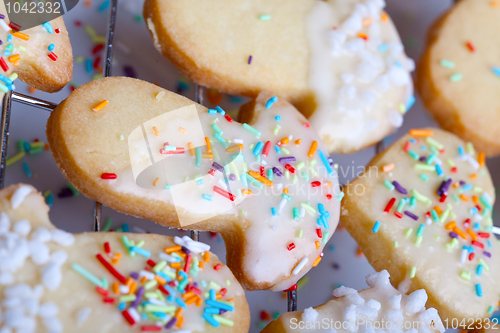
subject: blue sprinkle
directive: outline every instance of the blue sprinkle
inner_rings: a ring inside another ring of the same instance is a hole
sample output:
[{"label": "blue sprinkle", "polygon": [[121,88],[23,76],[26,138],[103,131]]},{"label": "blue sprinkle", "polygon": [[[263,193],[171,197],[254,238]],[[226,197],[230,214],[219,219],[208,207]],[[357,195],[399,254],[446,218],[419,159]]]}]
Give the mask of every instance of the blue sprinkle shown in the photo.
[{"label": "blue sprinkle", "polygon": [[85,64],[86,71],[88,74],[92,74],[93,72],[93,67],[92,60],[90,59],[86,59]]},{"label": "blue sprinkle", "polygon": [[3,55],[7,57],[11,55],[11,52],[9,50],[5,50],[3,53]]},{"label": "blue sprinkle", "polygon": [[388,46],[385,44],[381,44],[378,48],[379,51],[382,52],[386,52],[388,50]]},{"label": "blue sprinkle", "polygon": [[32,173],[27,163],[28,162],[23,162],[22,165],[25,173],[27,177],[31,177],[32,175]]},{"label": "blue sprinkle", "polygon": [[253,151],[253,155],[258,156],[261,152],[264,146],[264,143],[262,142],[258,142],[255,147]]},{"label": "blue sprinkle", "polygon": [[44,22],[42,25],[47,31],[49,34],[53,34],[54,32],[54,31],[50,23],[48,22]]},{"label": "blue sprinkle", "polygon": [[268,109],[272,107],[272,105],[278,101],[278,99],[275,95],[274,97],[270,98],[266,103],[265,107]]},{"label": "blue sprinkle", "polygon": [[204,313],[209,314],[219,314],[220,312],[220,310],[216,308],[210,308],[208,307],[204,309]]},{"label": "blue sprinkle", "polygon": [[492,69],[493,73],[498,76],[500,77],[500,68],[495,66],[493,66]]},{"label": "blue sprinkle", "polygon": [[326,168],[329,175],[332,176],[333,176],[333,171],[327,159],[321,150],[318,150],[318,153]]},{"label": "blue sprinkle", "polygon": [[473,189],[473,186],[471,184],[467,184],[463,186],[463,188],[462,186],[463,190],[467,191]]},{"label": "blue sprinkle", "polygon": [[321,215],[325,214],[325,209],[323,204],[322,203],[318,203],[318,208],[319,212]]},{"label": "blue sprinkle", "polygon": [[151,256],[151,253],[148,251],[139,247],[135,246],[132,246],[131,245],[130,250],[138,254],[148,258]]},{"label": "blue sprinkle", "polygon": [[483,265],[480,264],[477,266],[476,273],[479,277],[482,273],[483,269]]},{"label": "blue sprinkle", "polygon": [[122,231],[128,233],[130,230],[129,225],[127,224],[123,224],[122,227]]},{"label": "blue sprinkle", "polygon": [[23,146],[25,151],[27,152],[31,151],[31,147],[29,143],[30,142],[25,142],[27,141],[23,142]]},{"label": "blue sprinkle", "polygon": [[202,194],[202,198],[206,200],[210,201],[212,200],[212,196],[207,194]]},{"label": "blue sprinkle", "polygon": [[439,166],[441,165],[436,164],[435,166],[436,172],[438,175],[440,177],[444,175],[444,173],[441,167]]},{"label": "blue sprinkle", "polygon": [[489,239],[488,238],[487,243],[488,247],[491,248],[491,243]]},{"label": "blue sprinkle", "polygon": [[474,207],[470,209],[469,212],[470,215],[475,215],[478,211],[479,210],[475,207]]},{"label": "blue sprinkle", "polygon": [[208,113],[213,115],[217,114],[217,110],[213,109],[209,109],[208,112]]},{"label": "blue sprinkle", "polygon": [[210,299],[215,301],[216,299],[216,294],[214,289],[210,289],[209,292],[209,297]]},{"label": "blue sprinkle", "polygon": [[184,278],[189,278],[188,274],[185,272],[181,270],[179,270],[178,274]]},{"label": "blue sprinkle", "polygon": [[202,185],[204,182],[204,180],[200,178],[201,179],[199,179],[196,181],[198,185]]},{"label": "blue sprinkle", "polygon": [[55,45],[54,44],[50,44],[48,47],[48,48],[49,51],[53,51],[55,49]]},{"label": "blue sprinkle", "polygon": [[275,120],[278,121],[282,120],[281,119],[281,116],[277,115],[276,117],[275,115]]},{"label": "blue sprinkle", "polygon": [[274,146],[274,147],[277,153],[280,154],[281,154],[281,150],[279,146],[277,145]]},{"label": "blue sprinkle", "polygon": [[124,310],[126,305],[125,302],[121,302],[118,306],[118,308],[121,312],[122,311]]},{"label": "blue sprinkle", "polygon": [[46,199],[46,204],[50,207],[52,206],[54,197],[53,194],[49,194]]},{"label": "blue sprinkle", "polygon": [[230,305],[216,301],[214,301],[209,299],[205,301],[206,304],[210,306],[228,311],[234,311],[234,307]]},{"label": "blue sprinkle", "polygon": [[8,34],[7,38],[7,42],[12,42],[13,39],[12,34]]},{"label": "blue sprinkle", "polygon": [[463,156],[464,154],[464,150],[462,146],[460,146],[459,145],[458,150],[459,155]]},{"label": "blue sprinkle", "polygon": [[223,117],[226,113],[220,106],[216,106],[215,108],[219,114],[220,113]]},{"label": "blue sprinkle", "polygon": [[375,233],[377,233],[378,232],[381,225],[382,224],[378,221],[376,221],[373,227],[372,231]]},{"label": "blue sprinkle", "polygon": [[271,207],[271,211],[273,216],[276,216],[277,215],[277,211],[275,207]]},{"label": "blue sprinkle", "polygon": [[218,328],[220,325],[220,323],[214,319],[211,315],[205,313],[202,317],[210,324],[215,327]]},{"label": "blue sprinkle", "polygon": [[186,309],[187,307],[186,303],[181,299],[179,298],[175,298],[175,302],[180,306],[181,306],[181,307]]},{"label": "blue sprinkle", "polygon": [[412,108],[415,103],[416,99],[415,96],[411,95],[407,104],[407,108],[406,106],[407,111],[408,111]]},{"label": "blue sprinkle", "polygon": [[99,6],[98,11],[102,12],[106,10],[110,5],[110,1],[108,0],[106,0]]},{"label": "blue sprinkle", "polygon": [[476,293],[478,297],[482,297],[483,296],[482,289],[480,284],[476,284],[475,286],[476,290]]}]

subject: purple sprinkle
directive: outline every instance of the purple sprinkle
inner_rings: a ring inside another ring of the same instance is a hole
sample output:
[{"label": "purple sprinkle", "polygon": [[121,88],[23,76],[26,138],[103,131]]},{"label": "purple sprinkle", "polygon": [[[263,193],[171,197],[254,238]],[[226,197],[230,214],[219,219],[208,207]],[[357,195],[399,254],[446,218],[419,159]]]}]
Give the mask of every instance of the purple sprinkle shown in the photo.
[{"label": "purple sprinkle", "polygon": [[332,267],[334,270],[338,270],[340,267],[340,265],[339,264],[334,262],[333,264],[332,262]]},{"label": "purple sprinkle", "polygon": [[282,177],[283,175],[281,171],[276,167],[273,167],[273,171],[278,177]]},{"label": "purple sprinkle", "polygon": [[185,247],[183,246],[182,245],[182,251],[187,255],[188,253],[189,255],[191,251]]},{"label": "purple sprinkle", "polygon": [[395,187],[397,191],[404,195],[406,195],[408,193],[406,189],[401,186],[397,181],[393,181],[392,183]]},{"label": "purple sprinkle", "polygon": [[233,181],[237,178],[236,177],[234,174],[230,174],[229,177],[230,180]]},{"label": "purple sprinkle", "polygon": [[1,14],[0,15],[0,19],[5,19],[5,16]]},{"label": "purple sprinkle", "polygon": [[212,166],[218,170],[218,171],[223,172],[224,172],[224,168],[219,164],[217,162],[213,162]]},{"label": "purple sprinkle", "polygon": [[198,283],[197,282],[193,282],[193,286],[196,288],[198,288]]},{"label": "purple sprinkle", "polygon": [[442,196],[443,194],[447,193],[448,189],[452,182],[452,180],[451,178],[445,181],[442,181],[440,186],[436,192],[436,193],[438,196]]},{"label": "purple sprinkle", "polygon": [[132,66],[126,65],[122,67],[125,74],[125,76],[133,78],[137,78],[136,72]]},{"label": "purple sprinkle", "polygon": [[58,194],[58,198],[62,198],[71,197],[73,196],[73,192],[68,187],[64,187]]},{"label": "purple sprinkle", "polygon": [[219,314],[221,315],[225,313],[226,312],[228,311],[221,309],[220,308],[220,313]]},{"label": "purple sprinkle", "polygon": [[4,44],[3,43],[2,39],[1,41],[0,39],[0,45]]},{"label": "purple sprinkle", "polygon": [[282,163],[287,163],[294,162],[296,161],[295,157],[291,156],[287,157],[279,158],[279,162]]},{"label": "purple sprinkle", "polygon": [[139,304],[145,291],[144,287],[140,287],[137,292],[136,297],[136,298],[131,305],[131,308],[136,308]]},{"label": "purple sprinkle", "polygon": [[458,238],[458,235],[454,232],[450,232],[449,235],[450,237],[454,238]]},{"label": "purple sprinkle", "polygon": [[131,272],[130,275],[133,279],[137,280],[139,277],[138,273],[134,272]]},{"label": "purple sprinkle", "polygon": [[460,180],[460,185],[462,186],[466,185],[466,182],[462,180]]},{"label": "purple sprinkle", "polygon": [[253,58],[251,54],[248,58],[248,64],[251,64],[252,60],[252,59]]},{"label": "purple sprinkle", "polygon": [[332,157],[328,157],[328,159],[327,159],[330,165],[331,166],[335,165],[334,164],[333,158]]},{"label": "purple sprinkle", "polygon": [[172,328],[174,326],[177,321],[177,317],[173,317],[166,325],[165,328],[168,329]]},{"label": "purple sprinkle", "polygon": [[404,214],[417,221],[419,218],[419,217],[412,213],[413,212],[405,211]]},{"label": "purple sprinkle", "polygon": [[424,162],[428,159],[424,156],[421,156],[419,159],[420,162]]},{"label": "purple sprinkle", "polygon": [[491,255],[489,252],[485,251],[484,250],[483,254],[488,257],[489,257],[490,259]]}]

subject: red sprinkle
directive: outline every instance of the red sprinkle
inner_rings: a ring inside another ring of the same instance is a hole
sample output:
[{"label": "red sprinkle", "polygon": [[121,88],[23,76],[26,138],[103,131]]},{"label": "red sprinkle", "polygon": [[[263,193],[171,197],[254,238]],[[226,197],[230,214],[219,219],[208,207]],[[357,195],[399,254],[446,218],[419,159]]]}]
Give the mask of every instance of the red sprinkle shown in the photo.
[{"label": "red sprinkle", "polygon": [[103,258],[101,254],[97,254],[96,257],[101,263],[114,277],[118,279],[121,283],[126,284],[127,280],[127,279],[116,270],[115,269],[112,265]]},{"label": "red sprinkle", "polygon": [[101,57],[96,57],[96,58],[93,63],[93,68],[96,69],[99,67],[101,61]]},{"label": "red sprinkle", "polygon": [[147,261],[147,264],[152,267],[156,266],[156,262],[150,259]]},{"label": "red sprinkle", "polygon": [[6,72],[7,72],[9,68],[4,59],[2,58],[4,57],[0,57],[0,65],[2,69]]},{"label": "red sprinkle", "polygon": [[21,30],[21,26],[13,22],[10,22],[9,25],[13,30],[19,31]]},{"label": "red sprinkle", "polygon": [[263,310],[261,310],[260,317],[261,320],[266,321],[270,321],[271,319],[271,317],[269,313]]},{"label": "red sprinkle", "polygon": [[223,266],[219,263],[217,264],[212,268],[217,271],[218,270]]},{"label": "red sprinkle", "polygon": [[141,332],[158,332],[162,330],[163,328],[160,326],[152,325],[149,325],[145,326],[141,326]]},{"label": "red sprinkle", "polygon": [[61,32],[60,28],[56,28],[55,31],[56,34],[59,34]]},{"label": "red sprinkle", "polygon": [[408,152],[410,149],[410,143],[408,140],[405,144],[404,149],[405,152]]},{"label": "red sprinkle", "polygon": [[96,291],[102,295],[104,296],[108,296],[109,292],[101,287],[96,287]]},{"label": "red sprinkle", "polygon": [[224,116],[228,122],[232,123],[233,121],[233,120],[228,114],[224,114],[226,115]]},{"label": "red sprinkle", "polygon": [[116,179],[117,177],[118,176],[114,173],[104,173],[101,175],[101,179]]},{"label": "red sprinkle", "polygon": [[106,303],[107,303],[111,304],[115,302],[115,300],[116,299],[112,298],[105,297],[104,299],[103,297],[103,302]]},{"label": "red sprinkle", "polygon": [[473,42],[467,41],[466,44],[467,48],[472,52],[475,52],[475,48],[473,44],[471,43]]},{"label": "red sprinkle", "polygon": [[394,204],[396,200],[396,198],[391,198],[384,210],[385,213],[389,213]]},{"label": "red sprinkle", "polygon": [[265,169],[264,166],[260,166],[260,174],[262,177],[266,177],[265,173]]},{"label": "red sprinkle", "polygon": [[295,169],[289,164],[286,164],[285,166],[285,170],[286,169],[293,174],[295,173]]},{"label": "red sprinkle", "polygon": [[401,219],[403,216],[403,214],[399,212],[396,211],[395,213],[395,217],[396,216]]},{"label": "red sprinkle", "polygon": [[329,201],[332,197],[332,195],[331,194],[327,194],[326,196]]},{"label": "red sprinkle", "polygon": [[457,172],[457,168],[455,167],[454,166],[451,170],[452,173],[456,173]]},{"label": "red sprinkle", "polygon": [[310,126],[310,124],[308,123],[304,123],[304,126],[307,128],[311,127]]},{"label": "red sprinkle", "polygon": [[208,174],[211,174],[209,175],[214,176],[215,172],[215,170],[214,169],[210,169],[208,172]]},{"label": "red sprinkle", "polygon": [[290,243],[287,247],[288,251],[290,251],[294,249],[295,248],[295,244],[294,243]]},{"label": "red sprinkle", "polygon": [[476,205],[476,209],[477,208],[479,212],[483,210],[482,209],[479,205]]},{"label": "red sprinkle", "polygon": [[52,52],[51,51],[48,55],[48,56],[51,60],[56,61],[58,58],[56,54]]},{"label": "red sprinkle", "polygon": [[480,232],[478,232],[477,235],[482,238],[488,238],[490,237],[490,233]]},{"label": "red sprinkle", "polygon": [[227,292],[227,289],[226,288],[222,288],[219,293],[220,293],[223,298],[226,294]]},{"label": "red sprinkle", "polygon": [[267,157],[271,147],[271,141],[267,141],[264,146],[262,153],[263,155]]},{"label": "red sprinkle", "polygon": [[484,245],[481,243],[476,241],[472,241],[472,245],[475,246],[476,246],[482,249],[484,248]]},{"label": "red sprinkle", "polygon": [[134,319],[132,317],[128,312],[129,311],[125,310],[122,313],[122,314],[130,325],[134,325],[136,323]]},{"label": "red sprinkle", "polygon": [[317,181],[313,181],[311,184],[312,187],[317,187],[321,185],[321,182]]},{"label": "red sprinkle", "polygon": [[297,290],[297,284],[292,285],[290,288],[289,288],[285,290],[284,291],[284,292],[288,292]]},{"label": "red sprinkle", "polygon": [[98,44],[93,48],[92,53],[93,54],[95,54],[102,50],[104,48],[104,44]]},{"label": "red sprinkle", "polygon": [[471,220],[470,219],[466,219],[463,224],[465,228],[469,228]]},{"label": "red sprinkle", "polygon": [[171,294],[161,285],[159,285],[158,288],[160,291],[168,296]]},{"label": "red sprinkle", "polygon": [[109,242],[105,242],[104,245],[105,252],[108,254],[111,253],[110,245]]},{"label": "red sprinkle", "polygon": [[188,273],[187,272],[189,271],[191,264],[192,257],[189,253],[187,256],[186,254],[185,263],[184,272]]},{"label": "red sprinkle", "polygon": [[226,191],[222,189],[217,186],[214,186],[213,189],[213,191],[223,196],[232,201],[236,200],[235,199],[235,196],[233,194]]},{"label": "red sprinkle", "polygon": [[320,238],[322,238],[322,233],[321,229],[316,229],[317,236]]},{"label": "red sprinkle", "polygon": [[473,252],[469,254],[469,260],[472,261],[474,259],[475,253]]},{"label": "red sprinkle", "polygon": [[445,202],[445,201],[447,197],[447,195],[445,194],[443,194],[440,199],[439,201],[442,203]]},{"label": "red sprinkle", "polygon": [[[192,292],[198,295],[201,295],[202,291],[197,288],[193,286],[190,289],[190,291],[194,291]],[[223,297],[224,295],[222,295],[222,290],[226,288],[222,288],[220,292]],[[225,292],[223,293],[225,294]]]}]

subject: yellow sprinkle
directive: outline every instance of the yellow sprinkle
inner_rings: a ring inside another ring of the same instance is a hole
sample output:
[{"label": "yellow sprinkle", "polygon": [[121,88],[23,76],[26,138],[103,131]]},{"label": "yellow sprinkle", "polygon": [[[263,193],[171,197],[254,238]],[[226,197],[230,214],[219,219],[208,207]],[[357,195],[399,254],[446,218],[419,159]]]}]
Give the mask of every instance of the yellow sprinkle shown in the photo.
[{"label": "yellow sprinkle", "polygon": [[156,99],[157,101],[161,100],[164,95],[165,95],[165,91],[161,91],[156,94]]},{"label": "yellow sprinkle", "polygon": [[154,125],[152,129],[154,130],[155,134],[157,137],[160,136],[160,133],[157,127],[155,126]]},{"label": "yellow sprinkle", "polygon": [[187,130],[181,127],[179,129],[180,132],[185,133],[187,132]]},{"label": "yellow sprinkle", "polygon": [[157,177],[154,181],[153,183],[154,184],[152,185],[156,187],[160,181],[160,178]]},{"label": "yellow sprinkle", "polygon": [[243,194],[248,195],[252,194],[251,190],[246,189],[242,189],[241,192]]},{"label": "yellow sprinkle", "polygon": [[226,147],[226,152],[230,153],[234,152],[238,152],[242,149],[243,149],[244,146],[241,144],[236,144],[236,145],[228,147],[227,149]]},{"label": "yellow sprinkle", "polygon": [[387,22],[389,18],[387,12],[386,14],[385,12],[381,14],[381,19],[383,22]]},{"label": "yellow sprinkle", "polygon": [[104,100],[101,102],[93,108],[91,109],[95,112],[97,112],[104,108],[108,103],[108,101],[106,100]]},{"label": "yellow sprinkle", "polygon": [[192,142],[188,142],[188,148],[190,155],[190,156],[194,156],[195,155],[194,146]]},{"label": "yellow sprinkle", "polygon": [[210,153],[202,153],[202,158],[207,159],[212,159],[213,157],[214,156]]}]

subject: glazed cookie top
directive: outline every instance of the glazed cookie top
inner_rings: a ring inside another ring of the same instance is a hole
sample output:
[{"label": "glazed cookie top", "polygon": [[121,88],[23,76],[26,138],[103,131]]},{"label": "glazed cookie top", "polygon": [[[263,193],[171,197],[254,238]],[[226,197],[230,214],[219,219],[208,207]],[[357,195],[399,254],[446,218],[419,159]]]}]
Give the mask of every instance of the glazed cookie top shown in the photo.
[{"label": "glazed cookie top", "polygon": [[350,153],[377,142],[402,124],[402,116],[413,103],[411,78],[409,73],[414,67],[413,61],[406,57],[398,35],[387,14],[382,11],[385,5],[383,0],[275,1],[205,1],[200,4],[194,1],[148,0],[145,4],[144,15],[156,47],[182,71],[197,83],[229,93],[255,96],[261,91],[269,91],[292,101],[309,119],[330,152]]},{"label": "glazed cookie top", "polygon": [[147,234],[101,233],[88,233],[73,235],[55,228],[48,219],[48,210],[43,197],[30,186],[17,184],[0,191],[0,315],[0,331],[12,329],[21,332],[61,332],[70,330],[74,332],[151,332],[163,330],[189,332],[240,332],[248,330],[249,320],[248,306],[242,289],[227,267],[220,262],[216,256],[210,253],[208,245],[183,238]]},{"label": "glazed cookie top", "polygon": [[464,318],[474,320],[487,317],[497,308],[500,290],[500,283],[497,277],[500,272],[500,264],[496,258],[500,255],[500,247],[492,231],[492,212],[495,195],[490,175],[485,164],[485,153],[475,151],[473,146],[444,131],[436,129],[415,129],[392,145],[389,149],[376,157],[367,167],[365,173],[347,187],[342,217],[342,222],[355,239],[364,244],[367,257],[375,267],[387,267],[391,274],[391,279],[403,293],[424,287],[429,295],[430,304],[438,309],[442,318]]},{"label": "glazed cookie top", "polygon": [[227,263],[246,288],[281,290],[288,288],[321,260],[322,250],[338,224],[341,194],[335,169],[329,160],[324,146],[305,118],[288,103],[272,95],[263,93],[242,111],[243,124],[235,121],[220,108],[210,110],[187,99],[140,80],[116,77],[97,80],[78,88],[52,113],[48,123],[47,135],[57,163],[74,186],[88,196],[119,211],[149,219],[166,226],[221,232],[228,248]]},{"label": "glazed cookie top", "polygon": [[1,2],[0,7],[0,49],[1,54],[0,63],[0,95],[15,88],[14,82],[18,77],[24,82],[37,89],[49,92],[54,92],[58,91],[71,81],[72,77],[73,62],[72,51],[67,31],[62,17],[32,28],[20,31],[21,27],[15,23],[10,23],[6,13],[5,3]]},{"label": "glazed cookie top", "polygon": [[388,271],[383,271],[366,276],[366,281],[370,288],[358,292],[354,289],[342,286],[333,291],[334,299],[315,308],[311,307],[299,312],[291,312],[285,313],[265,328],[261,333],[295,332],[300,328],[300,332],[356,332],[361,331],[382,332],[408,331],[424,333],[443,333],[445,329],[436,309],[432,308],[426,309],[427,295],[424,289],[414,291],[411,295],[402,294],[390,284]]},{"label": "glazed cookie top", "polygon": [[429,32],[426,49],[419,64],[417,86],[426,106],[443,128],[456,134],[466,141],[472,141],[476,147],[489,155],[500,155],[500,127],[498,119],[500,104],[498,93],[500,86],[500,49],[497,45],[494,31],[500,19],[500,7],[498,1],[482,0],[465,0],[458,2],[442,17],[434,25]]}]

